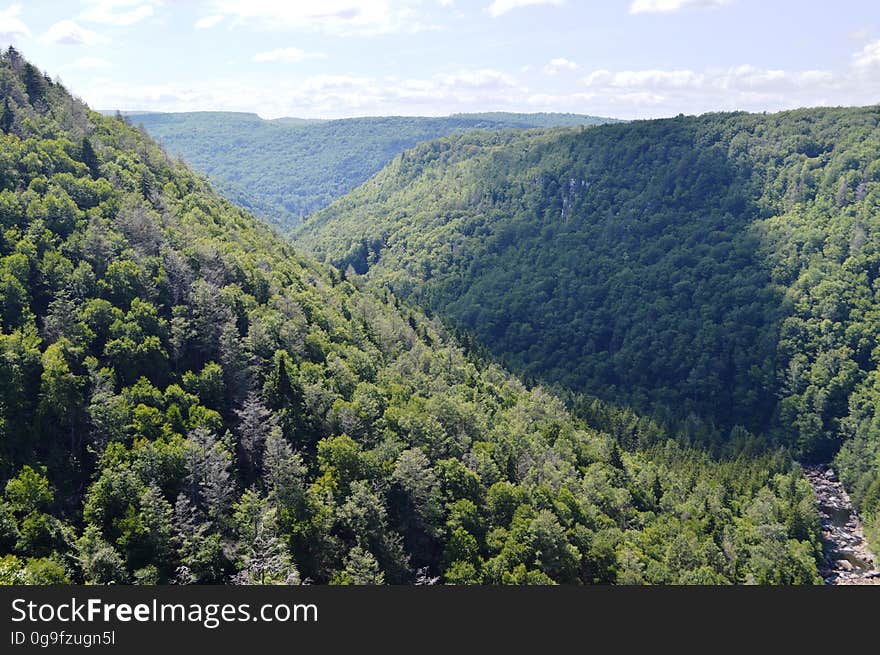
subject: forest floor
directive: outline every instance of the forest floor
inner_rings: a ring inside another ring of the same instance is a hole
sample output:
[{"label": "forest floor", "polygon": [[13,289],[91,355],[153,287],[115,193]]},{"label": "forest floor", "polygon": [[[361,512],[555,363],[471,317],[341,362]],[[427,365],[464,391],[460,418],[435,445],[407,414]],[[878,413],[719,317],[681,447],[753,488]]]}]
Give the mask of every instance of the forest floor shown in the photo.
[{"label": "forest floor", "polygon": [[880,573],[877,569],[877,561],[868,546],[859,517],[853,508],[849,497],[833,470],[826,466],[805,468],[805,474],[812,485],[816,497],[822,525],[823,550],[825,557],[824,566],[820,569],[820,573],[827,584],[835,585],[870,584],[880,584]]}]

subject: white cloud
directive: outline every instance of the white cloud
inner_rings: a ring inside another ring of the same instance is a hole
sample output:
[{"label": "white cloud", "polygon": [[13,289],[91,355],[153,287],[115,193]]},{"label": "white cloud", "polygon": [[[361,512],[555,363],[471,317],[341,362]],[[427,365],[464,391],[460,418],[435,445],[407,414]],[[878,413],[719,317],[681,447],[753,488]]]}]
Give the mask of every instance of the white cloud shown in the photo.
[{"label": "white cloud", "polygon": [[577,70],[580,67],[574,62],[565,58],[554,58],[546,65],[542,69],[545,74],[550,75],[554,75],[565,72],[569,72]]},{"label": "white cloud", "polygon": [[24,38],[31,37],[31,31],[23,21],[18,17],[21,12],[21,4],[14,4],[0,12],[0,40],[7,42],[17,42]]},{"label": "white cloud", "polygon": [[273,62],[296,63],[309,59],[320,58],[325,58],[326,55],[319,53],[308,53],[296,47],[288,47],[286,48],[278,48],[268,51],[259,52],[253,56],[253,62]]},{"label": "white cloud", "polygon": [[591,72],[583,81],[588,87],[603,86],[618,88],[641,88],[652,87],[681,88],[689,86],[699,86],[704,80],[704,76],[689,70],[674,70],[670,71],[658,70],[623,71],[615,72],[602,69]]},{"label": "white cloud", "polygon": [[550,5],[559,6],[563,4],[565,0],[494,0],[491,5],[487,8],[488,13],[493,17],[498,17],[514,9],[530,6],[541,5]]},{"label": "white cloud", "polygon": [[[549,85],[531,89],[513,74],[491,68],[452,70],[421,77],[338,75],[314,75],[303,79],[258,73],[246,78],[206,79],[193,84],[168,84],[164,85],[118,84],[108,80],[88,79],[81,93],[94,107],[167,111],[221,110],[258,112],[267,118],[290,116],[333,118],[356,115],[437,115],[473,111],[563,111],[628,118],[645,118],[730,110],[771,111],[818,105],[867,105],[876,103],[880,97],[880,77],[872,66],[880,65],[880,46],[872,45],[853,54],[852,65],[841,70],[789,70],[744,64],[727,68],[595,70],[580,75],[583,84],[574,88]],[[301,56],[295,51],[291,59]]]},{"label": "white cloud", "polygon": [[719,7],[728,4],[731,0],[634,0],[629,8],[629,14],[652,13],[666,13],[673,12],[685,9],[698,8],[708,8]]},{"label": "white cloud", "polygon": [[209,0],[208,6],[212,14],[228,18],[232,25],[246,24],[264,29],[307,29],[345,35],[352,34],[371,35],[398,32],[416,32],[435,29],[438,27],[420,22],[415,7],[421,4],[421,0],[298,0],[294,2],[280,2],[273,0]]},{"label": "white cloud", "polygon": [[274,85],[267,85],[258,80],[248,81],[227,79],[207,80],[191,84],[177,84],[173,83],[153,85],[119,83],[105,79],[92,79],[83,91],[83,96],[93,108],[162,111],[244,111],[257,112],[266,119],[287,116],[320,117],[337,117],[354,113],[389,113],[388,96],[376,84],[375,79],[350,76],[313,76],[299,83],[283,80]]},{"label": "white cloud", "polygon": [[854,55],[854,66],[860,69],[866,69],[870,67],[880,65],[880,40],[878,40],[865,46],[862,50]]},{"label": "white cloud", "polygon": [[162,0],[85,0],[87,6],[79,16],[82,20],[92,22],[117,26],[129,26],[139,22],[154,14],[156,5],[162,4]]},{"label": "white cloud", "polygon": [[828,71],[816,70],[794,71],[788,71],[776,69],[761,69],[747,64],[730,69],[724,74],[716,74],[711,80],[715,86],[724,89],[766,89],[780,91],[787,89],[810,88],[834,82],[834,74]]},{"label": "white cloud", "polygon": [[224,16],[215,14],[211,14],[203,17],[197,20],[193,26],[197,29],[209,29],[215,26],[224,20]]},{"label": "white cloud", "polygon": [[488,108],[512,111],[527,109],[528,90],[518,84],[515,78],[491,69],[456,70],[423,78],[378,77],[351,75],[313,75],[302,80],[280,79],[270,84],[257,75],[248,80],[223,78],[187,84],[140,85],[90,78],[80,92],[92,107],[104,109],[171,111],[223,110],[257,112],[267,118],[290,116],[332,118],[356,115],[444,115],[457,112],[482,111]]},{"label": "white cloud", "polygon": [[[703,70],[677,69],[666,70],[658,69],[612,71],[601,69],[592,72],[582,79],[587,92],[570,96],[531,96],[530,101],[538,107],[552,107],[552,101],[557,100],[561,109],[633,118],[728,110],[773,111],[807,106],[834,105],[863,105],[875,103],[880,95],[880,76],[862,74],[862,66],[873,60],[870,47],[854,56],[853,66],[846,70],[834,72],[826,70],[786,70],[743,65],[726,68],[712,68]],[[573,99],[590,105],[572,106]]]},{"label": "white cloud", "polygon": [[97,57],[81,57],[73,62],[70,66],[70,68],[83,69],[89,70],[94,69],[103,69],[112,67],[112,63],[105,59]]},{"label": "white cloud", "polygon": [[81,26],[73,20],[65,19],[52,24],[48,29],[40,38],[41,42],[59,45],[84,45],[89,46],[106,42],[107,39],[96,33]]},{"label": "white cloud", "polygon": [[516,86],[516,81],[512,76],[493,69],[475,69],[473,70],[463,70],[452,73],[444,73],[435,75],[433,79],[440,84],[446,87],[454,87],[470,89],[495,89]]},{"label": "white cloud", "polygon": [[764,89],[779,92],[789,89],[808,88],[830,83],[835,79],[831,72],[818,70],[790,71],[758,68],[748,64],[726,69],[712,69],[702,72],[684,69],[674,70],[662,70],[654,69],[634,71],[621,71],[613,72],[602,69],[591,72],[583,81],[586,86],[593,88],[634,90],[659,90],[663,92],[686,90],[704,90],[708,92]]}]

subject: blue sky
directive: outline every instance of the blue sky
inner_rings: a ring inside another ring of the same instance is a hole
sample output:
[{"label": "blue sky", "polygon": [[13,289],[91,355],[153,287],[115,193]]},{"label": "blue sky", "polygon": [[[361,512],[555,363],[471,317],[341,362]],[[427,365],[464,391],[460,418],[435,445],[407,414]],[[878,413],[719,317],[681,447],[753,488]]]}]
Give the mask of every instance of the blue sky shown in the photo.
[{"label": "blue sky", "polygon": [[716,110],[770,111],[801,106],[874,104],[880,102],[880,4],[875,0],[837,0],[833,3],[784,0],[335,0],[275,2],[264,0],[99,0],[36,1],[5,4],[0,0],[0,43],[11,44],[95,108],[162,111],[231,110],[256,112],[262,116],[336,117],[370,115],[436,115],[472,111],[560,111],[633,118],[701,113]]}]

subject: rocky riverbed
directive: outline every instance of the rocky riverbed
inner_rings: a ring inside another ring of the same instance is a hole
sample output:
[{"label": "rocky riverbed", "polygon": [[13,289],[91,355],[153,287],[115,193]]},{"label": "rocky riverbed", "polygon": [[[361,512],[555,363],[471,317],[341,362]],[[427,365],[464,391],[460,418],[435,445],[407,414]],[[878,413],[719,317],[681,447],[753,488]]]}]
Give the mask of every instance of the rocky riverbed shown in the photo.
[{"label": "rocky riverbed", "polygon": [[846,584],[880,584],[880,573],[877,569],[877,562],[867,545],[860,520],[853,508],[849,497],[833,470],[826,466],[805,468],[805,473],[814,490],[822,524],[822,536],[825,561],[820,573],[827,584],[837,585]]}]

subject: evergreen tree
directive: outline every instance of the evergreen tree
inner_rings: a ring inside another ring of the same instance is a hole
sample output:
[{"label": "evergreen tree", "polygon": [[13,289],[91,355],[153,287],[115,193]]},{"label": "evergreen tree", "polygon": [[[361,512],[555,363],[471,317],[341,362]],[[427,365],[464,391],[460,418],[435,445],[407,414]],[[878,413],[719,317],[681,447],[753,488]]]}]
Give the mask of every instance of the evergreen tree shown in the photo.
[{"label": "evergreen tree", "polygon": [[347,555],[345,561],[345,567],[338,579],[339,583],[354,585],[381,585],[385,583],[385,577],[373,555],[359,546],[355,546]]},{"label": "evergreen tree", "polygon": [[261,476],[263,469],[264,450],[267,437],[278,424],[277,418],[265,407],[260,398],[255,392],[251,392],[247,397],[241,408],[235,411],[239,421],[236,431],[241,472],[245,483],[249,485]]},{"label": "evergreen tree", "polygon": [[12,130],[15,118],[9,102],[9,98],[8,97],[4,99],[2,114],[0,112],[0,128],[5,134],[9,134]]},{"label": "evergreen tree", "polygon": [[276,425],[268,434],[266,439],[263,460],[264,475],[263,479],[265,488],[271,501],[281,508],[301,509],[305,499],[305,480],[308,471],[301,456],[293,451],[280,429]]},{"label": "evergreen tree", "polygon": [[231,456],[214,433],[205,427],[198,427],[191,431],[187,438],[188,446],[186,458],[186,473],[185,481],[187,493],[187,500],[204,510],[207,517],[214,521],[222,521],[226,515],[234,496],[231,471]]},{"label": "evergreen tree", "polygon": [[[265,501],[254,495],[248,499],[247,492],[239,504],[238,519],[247,523],[241,530],[242,536],[240,543],[242,553],[239,573],[234,576],[233,583],[247,585],[284,584],[291,585],[300,583],[299,573],[282,541],[278,536],[276,509],[267,505]],[[241,506],[251,504],[252,508]]]},{"label": "evergreen tree", "polygon": [[83,137],[81,144],[81,152],[82,162],[87,166],[94,180],[97,179],[101,176],[100,167],[100,162],[91,142],[87,137]]},{"label": "evergreen tree", "polygon": [[25,88],[30,104],[39,110],[41,110],[45,107],[44,96],[46,85],[44,77],[40,71],[30,63],[25,63],[22,76]]}]

